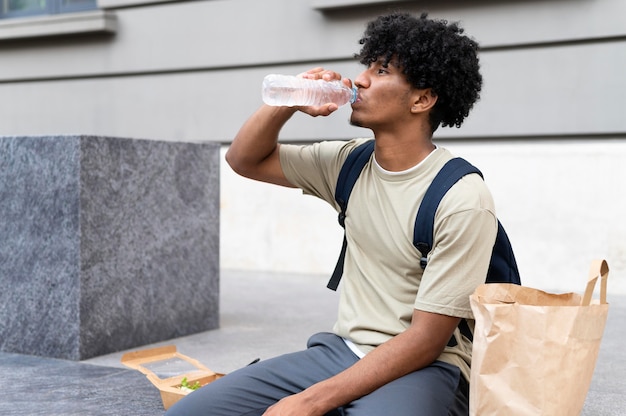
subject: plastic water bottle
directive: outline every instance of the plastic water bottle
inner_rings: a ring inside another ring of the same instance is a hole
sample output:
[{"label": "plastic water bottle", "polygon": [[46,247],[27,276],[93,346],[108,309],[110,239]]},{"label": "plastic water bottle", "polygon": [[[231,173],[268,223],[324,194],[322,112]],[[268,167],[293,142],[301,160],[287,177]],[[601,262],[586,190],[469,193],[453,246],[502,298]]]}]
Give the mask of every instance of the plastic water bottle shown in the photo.
[{"label": "plastic water bottle", "polygon": [[265,77],[263,82],[262,93],[263,101],[267,104],[273,106],[320,106],[329,103],[334,103],[340,106],[349,103],[353,103],[356,99],[356,88],[349,88],[339,81],[314,80],[285,75],[271,74]]}]

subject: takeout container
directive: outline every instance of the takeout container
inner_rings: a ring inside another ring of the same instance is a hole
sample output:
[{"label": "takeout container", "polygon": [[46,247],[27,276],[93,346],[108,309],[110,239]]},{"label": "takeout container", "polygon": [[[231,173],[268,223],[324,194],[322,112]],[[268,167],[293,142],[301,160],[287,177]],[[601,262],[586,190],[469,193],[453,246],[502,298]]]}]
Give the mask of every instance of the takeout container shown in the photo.
[{"label": "takeout container", "polygon": [[224,376],[224,374],[216,373],[198,361],[177,352],[175,345],[147,349],[125,353],[120,360],[124,365],[137,370],[146,375],[149,381],[159,389],[163,405],[166,410],[179,400],[190,392],[180,389],[182,381],[186,377],[188,385],[194,385],[197,381],[202,387]]}]

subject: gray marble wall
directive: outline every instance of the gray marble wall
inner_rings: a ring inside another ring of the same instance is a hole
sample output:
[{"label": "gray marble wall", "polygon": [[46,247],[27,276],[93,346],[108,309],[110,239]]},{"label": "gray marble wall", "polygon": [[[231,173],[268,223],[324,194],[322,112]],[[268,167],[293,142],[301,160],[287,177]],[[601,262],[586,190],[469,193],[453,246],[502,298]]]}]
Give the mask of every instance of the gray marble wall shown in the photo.
[{"label": "gray marble wall", "polygon": [[87,136],[62,136],[58,137],[0,137],[0,351],[78,360],[215,328],[218,324],[219,288],[219,145],[215,143],[183,143]]}]

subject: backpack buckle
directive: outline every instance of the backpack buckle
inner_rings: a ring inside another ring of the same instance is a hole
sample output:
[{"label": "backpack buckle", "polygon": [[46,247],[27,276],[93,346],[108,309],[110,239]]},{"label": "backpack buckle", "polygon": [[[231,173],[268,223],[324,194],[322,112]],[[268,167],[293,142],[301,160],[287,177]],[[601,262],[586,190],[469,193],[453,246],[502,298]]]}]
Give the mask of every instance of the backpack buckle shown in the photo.
[{"label": "backpack buckle", "polygon": [[346,215],[343,211],[338,214],[338,221],[342,228],[345,228],[345,221]]},{"label": "backpack buckle", "polygon": [[421,256],[420,261],[420,265],[422,269],[425,269],[427,264],[427,256],[430,251],[430,246],[426,243],[421,242],[416,244],[416,248],[420,251]]}]

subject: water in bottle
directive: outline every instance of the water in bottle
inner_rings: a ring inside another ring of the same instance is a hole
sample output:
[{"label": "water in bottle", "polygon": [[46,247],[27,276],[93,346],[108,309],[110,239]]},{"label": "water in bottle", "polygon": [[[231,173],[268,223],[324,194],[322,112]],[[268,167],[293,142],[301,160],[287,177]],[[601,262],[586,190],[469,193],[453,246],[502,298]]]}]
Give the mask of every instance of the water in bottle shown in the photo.
[{"label": "water in bottle", "polygon": [[263,82],[262,94],[263,100],[266,104],[274,106],[318,106],[330,103],[334,103],[341,106],[350,102],[354,102],[356,98],[356,89],[347,87],[339,81],[314,80],[284,75],[271,74],[266,76]]}]

